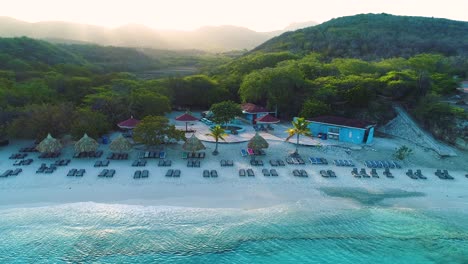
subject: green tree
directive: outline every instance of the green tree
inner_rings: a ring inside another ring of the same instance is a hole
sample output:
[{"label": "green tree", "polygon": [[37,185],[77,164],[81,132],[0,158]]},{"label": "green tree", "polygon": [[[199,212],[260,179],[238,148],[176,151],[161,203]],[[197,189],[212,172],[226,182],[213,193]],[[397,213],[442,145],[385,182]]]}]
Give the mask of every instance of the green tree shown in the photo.
[{"label": "green tree", "polygon": [[302,109],[299,116],[314,117],[322,115],[330,114],[331,110],[330,106],[321,101],[311,98],[304,102]]},{"label": "green tree", "polygon": [[210,129],[210,133],[205,135],[214,137],[216,143],[215,148],[214,152],[213,150],[213,155],[218,155],[218,143],[220,139],[224,141],[225,141],[224,137],[228,134],[225,133],[225,131],[220,125],[216,125]]},{"label": "green tree", "polygon": [[241,116],[242,112],[240,106],[232,101],[226,101],[215,104],[213,104],[210,109],[213,113],[213,117],[212,120],[217,123],[220,124],[226,124],[237,116]]},{"label": "green tree", "polygon": [[301,117],[302,118],[298,118],[292,122],[293,127],[287,130],[288,134],[288,136],[285,141],[287,141],[294,136],[296,136],[296,149],[294,153],[295,155],[299,155],[298,154],[299,139],[300,135],[307,136],[311,137],[312,135],[308,126],[309,126],[310,122]]},{"label": "green tree", "polygon": [[74,139],[77,140],[84,134],[88,134],[91,138],[97,138],[102,135],[108,132],[111,128],[111,126],[107,119],[105,115],[99,112],[93,111],[87,108],[83,108],[75,111],[73,117],[73,121],[71,127],[71,134]]},{"label": "green tree", "polygon": [[174,140],[179,141],[185,139],[185,135],[184,131],[177,130],[174,125],[169,125],[169,121],[166,117],[160,116],[147,116],[141,120],[141,121],[135,128],[133,132],[133,136],[135,141],[144,144],[148,146],[154,146],[158,145]]},{"label": "green tree", "polygon": [[400,160],[404,160],[405,159],[412,154],[412,149],[408,147],[405,145],[403,145],[395,150],[394,157]]},{"label": "green tree", "polygon": [[170,104],[170,100],[166,96],[155,93],[150,91],[144,90],[137,90],[133,92],[131,100],[131,109],[132,113],[136,116],[143,117],[151,115],[163,115],[171,110]]}]

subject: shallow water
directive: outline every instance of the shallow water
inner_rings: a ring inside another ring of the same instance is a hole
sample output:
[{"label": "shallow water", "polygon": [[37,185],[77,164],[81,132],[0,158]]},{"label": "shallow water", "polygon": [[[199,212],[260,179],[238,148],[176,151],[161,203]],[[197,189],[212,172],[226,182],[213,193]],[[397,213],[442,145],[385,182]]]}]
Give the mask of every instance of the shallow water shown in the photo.
[{"label": "shallow water", "polygon": [[0,263],[6,263],[378,263],[468,263],[468,216],[463,213],[363,206],[351,209],[317,209],[317,200],[254,210],[226,209],[204,209],[82,203],[30,208],[0,209]]}]

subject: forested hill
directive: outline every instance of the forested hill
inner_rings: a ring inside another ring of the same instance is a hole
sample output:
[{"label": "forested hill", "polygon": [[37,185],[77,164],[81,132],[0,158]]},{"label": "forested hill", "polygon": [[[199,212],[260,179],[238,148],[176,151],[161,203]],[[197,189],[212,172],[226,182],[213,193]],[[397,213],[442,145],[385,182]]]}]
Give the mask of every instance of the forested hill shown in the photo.
[{"label": "forested hill", "polygon": [[266,52],[287,51],[298,53],[318,52],[328,57],[350,57],[368,59],[375,59],[395,57],[409,57],[416,54],[425,53],[440,53],[446,55],[468,55],[468,22],[455,21],[445,19],[405,16],[397,16],[386,14],[361,14],[359,15],[337,18],[316,26],[285,33],[266,42],[253,50]]}]

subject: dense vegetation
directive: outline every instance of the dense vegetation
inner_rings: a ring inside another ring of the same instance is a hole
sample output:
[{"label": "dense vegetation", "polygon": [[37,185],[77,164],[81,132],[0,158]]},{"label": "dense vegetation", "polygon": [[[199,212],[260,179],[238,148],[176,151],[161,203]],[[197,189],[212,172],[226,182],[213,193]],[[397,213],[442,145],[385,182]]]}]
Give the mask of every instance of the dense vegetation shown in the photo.
[{"label": "dense vegetation", "polygon": [[[173,109],[208,109],[214,104],[224,101],[256,103],[278,111],[281,118],[290,118],[294,116],[310,117],[329,114],[360,118],[382,124],[394,117],[392,105],[396,103],[406,106],[420,122],[437,136],[453,143],[456,137],[468,138],[466,130],[458,121],[468,119],[464,109],[441,102],[441,98],[454,94],[458,81],[468,76],[467,43],[460,41],[466,38],[466,23],[428,18],[398,17],[386,15],[360,15],[333,20],[315,27],[288,33],[281,37],[286,45],[276,45],[279,39],[274,39],[253,52],[236,59],[231,59],[239,55],[215,55],[188,51],[184,54],[160,51],[75,45],[56,45],[24,38],[0,40],[0,59],[0,133],[16,137],[41,138],[49,131],[57,137],[71,132],[76,138],[85,131],[94,136],[104,133],[131,115],[142,119],[146,116],[159,116]],[[140,79],[130,71],[145,71],[178,65],[193,65],[204,70],[195,75],[153,79]],[[374,44],[387,40],[389,30],[399,31],[394,22],[411,24],[399,34],[398,43],[393,42],[388,46],[378,47]],[[319,30],[339,33],[327,33],[325,38],[331,46],[326,49],[319,48],[324,39],[308,38],[306,32]],[[434,31],[439,38],[437,43],[424,38]],[[306,37],[295,41],[287,36],[302,34]],[[442,38],[439,28],[447,27],[447,36]],[[367,32],[369,38],[362,39],[363,32]],[[349,35],[342,33],[347,26]]]},{"label": "dense vegetation", "polygon": [[266,42],[258,47],[254,51],[272,52],[277,51],[289,51],[304,54],[311,52],[318,52],[330,58],[337,57],[349,57],[369,59],[375,59],[397,57],[409,57],[421,53],[438,53],[446,55],[468,55],[468,23],[444,19],[390,15],[386,14],[362,14],[353,16],[337,18],[313,27],[285,33]]}]

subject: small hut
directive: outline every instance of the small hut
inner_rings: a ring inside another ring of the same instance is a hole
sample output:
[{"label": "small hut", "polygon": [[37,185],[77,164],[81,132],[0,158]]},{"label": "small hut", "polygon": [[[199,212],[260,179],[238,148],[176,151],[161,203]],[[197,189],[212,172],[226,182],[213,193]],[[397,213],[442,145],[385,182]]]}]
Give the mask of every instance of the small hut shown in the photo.
[{"label": "small hut", "polygon": [[140,120],[133,118],[133,116],[130,117],[130,118],[117,124],[118,127],[122,129],[125,129],[130,130],[135,128],[140,122]]},{"label": "small hut", "polygon": [[132,146],[132,145],[126,138],[125,139],[121,133],[120,135],[113,140],[109,146],[109,149],[114,152],[120,152],[118,153],[125,152],[131,150]]},{"label": "small hut", "polygon": [[56,139],[51,136],[50,133],[49,133],[45,139],[40,142],[36,148],[39,152],[44,153],[54,153],[60,151],[62,147],[61,143]]},{"label": "small hut", "polygon": [[251,138],[248,143],[248,147],[256,152],[260,151],[261,149],[268,148],[269,146],[268,142],[261,136],[257,132],[254,137]]},{"label": "small hut", "polygon": [[205,147],[201,141],[194,135],[191,136],[191,137],[187,139],[183,145],[183,149],[190,152],[194,153],[197,151],[205,149]]},{"label": "small hut", "polygon": [[91,152],[96,151],[99,146],[98,142],[92,138],[91,138],[85,133],[83,137],[78,141],[75,144],[75,151],[76,153]]}]

